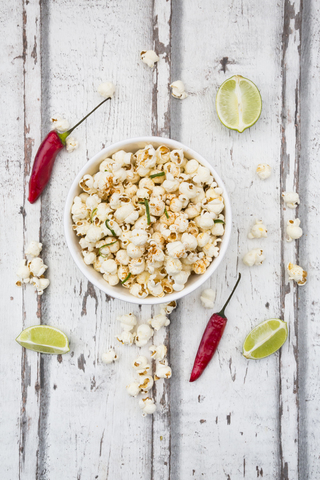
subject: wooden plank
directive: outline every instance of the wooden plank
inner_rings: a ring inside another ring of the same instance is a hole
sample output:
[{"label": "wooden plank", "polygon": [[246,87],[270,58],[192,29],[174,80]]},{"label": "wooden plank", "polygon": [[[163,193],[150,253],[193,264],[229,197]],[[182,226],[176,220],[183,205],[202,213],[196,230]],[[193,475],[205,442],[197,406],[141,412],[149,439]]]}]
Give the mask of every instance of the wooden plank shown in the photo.
[{"label": "wooden plank", "polygon": [[[275,0],[266,4],[250,2],[201,2],[184,1],[173,15],[173,45],[172,60],[174,80],[182,79],[190,96],[185,100],[172,103],[172,136],[191,146],[202,154],[219,172],[231,197],[234,226],[229,250],[223,263],[205,286],[217,290],[216,311],[220,308],[235,282],[238,269],[243,275],[238,290],[227,311],[229,321],[218,351],[207,370],[195,384],[187,384],[193,361],[204,327],[212,312],[204,310],[200,305],[199,296],[201,289],[180,302],[171,326],[171,358],[173,369],[179,372],[179,377],[172,378],[171,391],[172,444],[171,478],[254,478],[259,475],[268,478],[279,478],[278,421],[279,416],[278,381],[278,355],[259,362],[246,361],[240,354],[244,338],[251,328],[264,319],[280,315],[280,179],[279,163],[280,141],[278,120],[281,112],[281,69],[279,51],[282,32],[282,8]],[[220,124],[215,111],[214,100],[219,85],[227,78],[235,74],[240,74],[253,80],[261,91],[263,102],[262,116],[256,125],[242,134],[228,130]],[[248,268],[243,265],[241,259],[247,250],[262,246],[267,259],[261,267]],[[268,239],[247,240],[247,234],[256,217],[262,218],[268,228]],[[269,163],[273,168],[272,177],[266,181],[259,180],[255,173],[257,163]],[[200,32],[202,41],[195,41]]]},{"label": "wooden plank", "polygon": [[[85,162],[104,146],[125,138],[151,133],[153,89],[153,71],[140,61],[140,51],[153,46],[153,20],[151,3],[114,3],[78,1],[76,17],[74,4],[61,0],[43,5],[43,16],[49,26],[43,52],[45,77],[49,86],[45,97],[47,115],[59,112],[69,118],[73,124],[101,100],[96,90],[101,81],[114,81],[117,90],[114,99],[99,110],[73,134],[79,141],[79,149],[72,154],[62,153],[56,163],[51,183],[43,199],[43,237],[49,258],[52,282],[49,295],[45,296],[44,317],[47,322],[60,328],[68,334],[71,344],[71,355],[49,359],[45,365],[47,404],[45,442],[42,460],[47,472],[45,478],[62,478],[67,470],[70,478],[111,478],[126,479],[130,477],[149,479],[151,474],[152,430],[152,418],[142,418],[137,399],[128,397],[125,388],[133,379],[132,362],[139,353],[139,348],[116,345],[115,335],[121,331],[115,316],[133,311],[142,323],[151,317],[151,307],[140,308],[110,298],[89,284],[76,267],[65,245],[61,219],[65,198],[73,178]],[[114,344],[121,360],[113,365],[105,365],[100,362],[101,354]],[[67,448],[61,450],[60,437]],[[86,22],[85,36],[83,32],[84,18]]]},{"label": "wooden plank", "polygon": [[[23,23],[23,89],[24,125],[24,176],[22,213],[23,229],[23,252],[30,241],[34,240],[38,241],[40,237],[41,211],[41,200],[32,206],[28,201],[28,184],[34,157],[41,142],[41,67],[40,44],[40,0],[30,2],[26,0],[23,3],[22,19]],[[39,450],[41,446],[39,440],[41,391],[40,382],[40,355],[21,348],[21,389],[19,458],[19,478],[39,478],[38,461]],[[41,300],[31,287],[22,290],[21,329],[41,322]]]},{"label": "wooden plank", "polygon": [[[280,453],[281,469],[280,478],[284,480],[295,479],[299,476],[298,468],[299,428],[298,377],[298,287],[294,282],[287,282],[286,265],[290,262],[297,264],[298,260],[297,252],[298,242],[294,241],[289,244],[286,240],[286,227],[288,220],[299,216],[297,212],[282,205],[282,234],[281,263],[282,267],[281,298],[282,318],[288,323],[289,335],[288,340],[280,352],[280,383],[279,387],[280,403]],[[300,102],[301,66],[300,62],[301,48],[301,18],[302,6],[300,1],[289,2],[284,0],[284,21],[282,39],[282,104],[281,127],[282,138],[281,151],[281,191],[298,191],[298,184],[300,149]]]},{"label": "wooden plank", "polygon": [[301,32],[301,148],[299,178],[299,186],[300,204],[298,212],[304,233],[298,244],[298,262],[308,271],[308,283],[297,291],[299,343],[299,376],[298,380],[299,390],[299,478],[314,478],[318,476],[320,471],[319,450],[319,376],[320,368],[319,347],[320,329],[318,320],[319,310],[319,265],[320,261],[318,243],[319,233],[318,229],[319,217],[320,192],[318,187],[319,171],[318,155],[319,151],[319,127],[318,114],[320,106],[319,97],[320,82],[317,73],[319,66],[319,25],[318,2],[304,2]]},{"label": "wooden plank", "polygon": [[2,158],[0,165],[0,183],[1,223],[3,227],[0,235],[1,257],[1,293],[0,297],[2,344],[0,351],[0,382],[1,386],[0,415],[1,432],[0,443],[1,458],[0,465],[0,478],[19,478],[20,397],[21,375],[21,349],[14,341],[22,326],[22,291],[14,285],[17,280],[15,270],[23,256],[23,214],[22,216],[24,166],[23,162],[24,150],[23,132],[24,128],[23,101],[23,72],[22,39],[23,26],[22,17],[22,3],[15,7],[7,2],[0,2],[0,28],[1,56],[0,67],[1,71],[0,80],[0,86],[2,97],[2,114],[0,118],[0,139]]},{"label": "wooden plank", "polygon": [[[171,129],[170,106],[171,102],[170,87],[169,89],[171,74],[171,14],[172,4],[171,0],[164,2],[160,0],[154,0],[153,5],[153,48],[160,57],[160,59],[154,71],[152,134],[156,136],[170,137]],[[170,381],[160,380],[154,383],[153,393],[157,406],[157,410],[152,419],[152,455],[151,480],[165,480],[170,478],[171,436],[170,397]],[[170,336],[169,335],[169,328],[162,329],[154,335],[154,345],[166,344],[169,347]],[[170,362],[170,352],[167,360]],[[174,371],[173,376],[179,373]]]}]

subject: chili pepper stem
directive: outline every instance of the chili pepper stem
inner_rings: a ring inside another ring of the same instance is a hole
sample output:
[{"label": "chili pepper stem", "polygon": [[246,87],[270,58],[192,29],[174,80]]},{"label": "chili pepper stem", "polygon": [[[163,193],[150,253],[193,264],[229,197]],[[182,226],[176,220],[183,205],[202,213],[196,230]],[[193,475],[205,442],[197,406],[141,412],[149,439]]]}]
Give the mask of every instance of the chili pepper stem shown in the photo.
[{"label": "chili pepper stem", "polygon": [[222,309],[217,315],[219,315],[221,317],[226,318],[224,313],[225,309],[226,308],[234,293],[240,281],[241,277],[241,273],[239,273],[239,276],[237,281],[230,295],[227,300]]},{"label": "chili pepper stem", "polygon": [[71,134],[74,129],[76,128],[85,120],[96,110],[104,103],[108,100],[112,99],[110,98],[112,97],[108,97],[99,104],[90,112],[81,120],[74,126],[72,128],[67,131],[62,133],[58,133],[58,135],[63,145],[65,145],[67,137]]}]

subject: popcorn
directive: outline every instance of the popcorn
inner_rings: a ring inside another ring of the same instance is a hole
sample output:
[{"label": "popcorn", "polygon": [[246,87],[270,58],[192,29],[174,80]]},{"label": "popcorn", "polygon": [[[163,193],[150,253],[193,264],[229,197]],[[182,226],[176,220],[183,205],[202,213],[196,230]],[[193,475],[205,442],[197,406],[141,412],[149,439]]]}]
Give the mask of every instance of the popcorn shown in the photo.
[{"label": "popcorn", "polygon": [[34,285],[36,288],[38,295],[42,295],[45,289],[49,286],[50,282],[49,279],[41,278],[39,278],[35,276],[30,279],[30,284]]},{"label": "popcorn", "polygon": [[118,357],[114,349],[110,349],[110,350],[102,354],[101,359],[104,364],[110,364],[115,361],[118,360]]},{"label": "popcorn", "polygon": [[29,268],[26,264],[26,260],[22,260],[18,269],[16,272],[16,274],[19,278],[19,280],[23,283],[29,283],[30,279],[30,273],[31,273]]},{"label": "popcorn", "polygon": [[300,204],[300,201],[298,193],[294,192],[283,192],[282,195],[282,197],[287,207],[293,209],[297,208],[298,204]]},{"label": "popcorn", "polygon": [[287,241],[290,242],[293,240],[299,239],[302,236],[303,232],[300,226],[300,221],[298,218],[294,220],[289,220],[287,223],[286,231],[287,235]]},{"label": "popcorn", "polygon": [[147,322],[152,326],[152,327],[154,330],[159,331],[162,327],[167,326],[170,324],[170,320],[168,319],[164,313],[161,313],[156,315]]},{"label": "popcorn", "polygon": [[[163,315],[170,314],[177,306],[176,300],[171,302],[166,304],[160,305],[160,313]],[[153,327],[153,328],[157,329],[154,327]]]},{"label": "popcorn", "polygon": [[159,58],[157,54],[152,50],[148,50],[146,51],[141,51],[140,56],[141,60],[145,63],[151,68],[153,68],[155,64],[155,63],[159,61]]},{"label": "popcorn", "polygon": [[147,398],[141,399],[139,401],[139,406],[142,410],[142,416],[146,416],[149,414],[153,414],[156,410],[156,405],[154,404],[154,400],[149,397],[145,397]]},{"label": "popcorn", "polygon": [[132,346],[135,338],[134,334],[133,334],[129,331],[123,330],[120,335],[116,336],[116,339],[121,343],[124,345],[127,345]]},{"label": "popcorn", "polygon": [[256,172],[259,177],[264,180],[270,177],[272,171],[271,167],[267,164],[259,164],[257,167]]},{"label": "popcorn", "polygon": [[98,226],[92,225],[91,225],[88,230],[85,238],[88,242],[93,243],[95,243],[99,241],[103,236],[104,232],[102,228]]},{"label": "popcorn", "polygon": [[[204,273],[214,258],[219,255],[221,238],[224,234],[224,207],[223,191],[213,179],[209,168],[203,166],[195,159],[187,160],[182,149],[171,150],[163,145],[156,149],[151,145],[147,145],[134,153],[123,150],[116,151],[112,156],[101,161],[96,173],[84,175],[79,183],[81,191],[74,199],[71,211],[73,223],[72,228],[79,239],[79,244],[82,251],[84,263],[102,274],[103,279],[112,287],[127,279],[121,286],[128,289],[132,296],[143,299],[150,295],[160,298],[175,291],[181,291],[186,284],[190,275]],[[129,343],[133,340],[125,337],[124,341]]]},{"label": "popcorn", "polygon": [[155,378],[157,380],[161,378],[167,378],[165,379],[171,378],[172,374],[172,371],[169,365],[168,364],[166,359],[164,359],[160,361],[157,361],[156,365],[156,369]]},{"label": "popcorn", "polygon": [[[85,219],[89,216],[89,213],[87,209],[85,204],[81,201],[80,197],[75,197],[73,205],[71,211],[72,217],[74,222]],[[39,255],[35,255],[33,256],[37,256]]]},{"label": "popcorn", "polygon": [[184,99],[188,97],[188,95],[185,91],[185,89],[184,85],[182,81],[179,80],[174,82],[169,86],[172,88],[172,93],[171,91],[172,96],[178,99]]},{"label": "popcorn", "polygon": [[30,262],[29,262],[28,266],[30,270],[30,271],[34,276],[39,277],[44,274],[45,271],[47,270],[48,266],[44,264],[42,259],[38,257],[36,257]]},{"label": "popcorn", "polygon": [[185,252],[186,249],[184,244],[180,241],[176,241],[176,242],[169,243],[167,246],[167,251],[169,256],[175,258],[180,258],[184,256]]},{"label": "popcorn", "polygon": [[294,280],[300,286],[302,286],[306,284],[307,280],[307,272],[303,270],[303,268],[298,265],[293,264],[289,263],[287,267],[287,271],[289,275],[289,280]]},{"label": "popcorn", "polygon": [[70,126],[69,122],[61,116],[59,115],[54,115],[51,119],[52,125],[54,130],[58,131],[60,133],[64,132],[68,130]]},{"label": "popcorn", "polygon": [[77,142],[76,138],[68,136],[66,140],[66,149],[68,153],[72,152],[78,148],[78,140]]},{"label": "popcorn", "polygon": [[138,375],[147,375],[147,374],[151,369],[151,367],[149,363],[147,358],[144,356],[140,355],[134,360],[132,366]]},{"label": "popcorn", "polygon": [[132,313],[128,313],[120,316],[117,316],[117,322],[118,320],[121,324],[121,328],[125,331],[130,332],[137,324],[137,320],[136,316]]},{"label": "popcorn", "polygon": [[146,231],[142,229],[138,229],[134,228],[131,233],[130,240],[135,246],[143,246],[147,243],[149,236],[149,235]]},{"label": "popcorn", "polygon": [[167,354],[167,348],[165,345],[161,344],[160,345],[156,347],[155,345],[150,346],[149,349],[151,352],[151,357],[156,360],[162,361]]},{"label": "popcorn", "polygon": [[97,90],[100,95],[105,98],[112,98],[115,92],[115,87],[113,83],[111,82],[106,82],[100,84]]},{"label": "popcorn", "polygon": [[266,238],[267,236],[267,231],[266,227],[263,223],[262,220],[256,220],[256,221],[255,225],[251,228],[251,230],[248,235],[249,240],[250,239],[257,238]]},{"label": "popcorn", "polygon": [[147,393],[152,387],[154,383],[152,376],[148,375],[141,375],[139,378],[140,381],[139,386],[140,389],[142,393]]},{"label": "popcorn", "polygon": [[129,395],[133,397],[137,397],[139,394],[141,390],[138,382],[133,382],[125,387]]},{"label": "popcorn", "polygon": [[90,265],[94,263],[96,259],[96,256],[94,252],[87,252],[84,256],[84,261],[86,265]]},{"label": "popcorn", "polygon": [[[33,257],[38,257],[40,254],[42,250],[42,243],[37,242],[35,241],[31,241],[28,246],[25,252],[26,255],[29,255]],[[76,198],[78,198],[77,196]]]},{"label": "popcorn", "polygon": [[136,259],[141,257],[144,253],[145,248],[136,246],[132,243],[130,243],[127,248],[127,253],[130,258]]},{"label": "popcorn", "polygon": [[129,270],[133,275],[137,275],[141,273],[145,270],[146,266],[145,265],[145,260],[141,257],[137,259],[132,259],[130,263],[129,264]]},{"label": "popcorn", "polygon": [[248,266],[259,265],[261,265],[265,259],[265,257],[263,254],[263,250],[261,249],[254,249],[250,251],[243,257],[243,263]]},{"label": "popcorn", "polygon": [[126,250],[121,250],[123,249],[119,250],[118,251],[116,254],[116,261],[121,265],[128,265],[130,261],[130,258]]},{"label": "popcorn", "polygon": [[116,262],[112,259],[108,259],[103,262],[101,266],[101,272],[106,274],[110,274],[113,275],[117,273],[117,269],[118,267]]},{"label": "popcorn", "polygon": [[92,194],[88,196],[85,203],[87,208],[92,211],[96,209],[101,202],[101,201],[100,197],[96,194]]},{"label": "popcorn", "polygon": [[153,335],[153,329],[147,324],[142,324],[138,326],[137,331],[135,342],[138,347],[141,347],[147,344],[149,340]]},{"label": "popcorn", "polygon": [[204,307],[205,308],[212,309],[214,305],[214,303],[216,296],[216,292],[213,290],[209,288],[207,289],[205,289],[201,294],[200,298],[201,302]]}]

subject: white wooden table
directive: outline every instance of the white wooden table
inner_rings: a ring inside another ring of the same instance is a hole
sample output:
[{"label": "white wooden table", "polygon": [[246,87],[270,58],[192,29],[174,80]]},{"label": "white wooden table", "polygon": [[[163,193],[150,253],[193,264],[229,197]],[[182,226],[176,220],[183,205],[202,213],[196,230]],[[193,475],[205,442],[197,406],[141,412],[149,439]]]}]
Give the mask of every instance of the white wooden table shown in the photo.
[{"label": "white wooden table", "polygon": [[[251,479],[302,480],[320,478],[319,439],[320,346],[319,305],[319,146],[320,122],[319,0],[271,0],[267,1],[153,0],[16,0],[0,3],[1,69],[1,237],[1,337],[0,480],[128,480],[223,480]],[[194,356],[209,314],[200,304],[198,291],[179,302],[166,333],[158,333],[155,342],[165,339],[169,347],[173,376],[164,386],[160,381],[153,393],[160,407],[154,416],[143,419],[136,400],[129,397],[124,388],[131,379],[130,363],[137,353],[136,348],[117,347],[122,359],[109,367],[101,363],[100,356],[115,340],[117,315],[132,311],[145,321],[157,308],[131,306],[108,297],[88,283],[75,266],[64,241],[62,215],[66,194],[77,171],[102,147],[125,138],[154,134],[172,137],[196,149],[212,163],[226,183],[232,201],[234,221],[231,245],[222,265],[205,286],[217,290],[217,309],[222,305],[240,270],[244,277],[227,312],[229,321],[218,351],[204,375],[194,385],[188,382]],[[50,115],[60,113],[74,123],[101,101],[96,89],[101,82],[111,80],[117,85],[116,96],[75,131],[81,147],[71,155],[64,151],[57,160],[49,188],[34,206],[27,201],[27,184],[36,149],[50,128]],[[260,87],[264,109],[258,124],[240,135],[220,125],[213,103],[218,86],[234,73],[249,77]],[[247,361],[241,354],[242,341],[253,326],[269,317],[280,317],[289,323],[289,338],[280,352],[260,362]],[[71,353],[64,356],[44,356],[22,349],[13,339],[27,326],[41,323],[59,327],[70,337]],[[15,271],[29,241],[39,239],[44,243],[43,255],[52,285],[38,300],[32,288],[17,288]],[[289,260],[302,265],[308,272],[308,284],[300,289],[288,281],[284,269]],[[262,246],[267,258],[263,266],[249,269],[240,260],[247,249]],[[284,227],[288,218],[300,217],[304,234],[298,242],[286,243]],[[268,238],[261,241],[246,239],[254,219],[261,217],[268,227]],[[296,211],[285,209],[279,195],[285,190],[298,190],[302,202]],[[190,96],[182,102],[171,98],[168,84],[176,79],[183,79]],[[153,71],[139,60],[140,50],[154,48],[162,59]],[[273,166],[273,176],[266,181],[260,181],[254,171],[261,161]]]}]

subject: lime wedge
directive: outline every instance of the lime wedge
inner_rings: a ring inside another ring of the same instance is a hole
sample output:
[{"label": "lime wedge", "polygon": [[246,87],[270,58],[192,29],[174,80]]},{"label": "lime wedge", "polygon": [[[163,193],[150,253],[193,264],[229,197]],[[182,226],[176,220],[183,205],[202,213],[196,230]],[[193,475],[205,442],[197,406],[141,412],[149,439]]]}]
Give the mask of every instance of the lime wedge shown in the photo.
[{"label": "lime wedge", "polygon": [[279,319],[268,319],[257,325],[249,334],[246,338],[243,345],[243,355],[249,359],[260,359],[269,356],[275,352],[283,345],[287,338],[288,334],[287,323]]},{"label": "lime wedge", "polygon": [[32,326],[22,331],[16,340],[20,345],[30,350],[42,353],[51,354],[62,354],[66,353],[70,350],[67,336],[57,328],[44,325],[39,325],[35,326]]},{"label": "lime wedge", "polygon": [[262,108],[262,102],[260,92],[253,82],[239,75],[235,75],[224,82],[220,87],[217,93],[216,100],[216,108],[219,119],[227,128],[235,130],[241,133],[246,129],[252,126],[259,119]]}]

